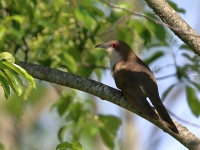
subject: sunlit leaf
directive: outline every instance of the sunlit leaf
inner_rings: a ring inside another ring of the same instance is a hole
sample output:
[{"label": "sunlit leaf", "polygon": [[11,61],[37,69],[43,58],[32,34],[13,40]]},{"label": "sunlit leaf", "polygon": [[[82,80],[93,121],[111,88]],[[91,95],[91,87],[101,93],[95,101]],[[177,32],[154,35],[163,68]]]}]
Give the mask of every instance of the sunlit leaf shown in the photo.
[{"label": "sunlit leaf", "polygon": [[7,29],[4,27],[0,27],[0,39],[2,42],[5,37],[6,33],[6,31]]},{"label": "sunlit leaf", "polygon": [[2,88],[3,86],[4,91],[4,95],[7,100],[10,94],[10,89],[9,84],[6,77],[2,71],[0,69],[0,81]]},{"label": "sunlit leaf", "polygon": [[4,52],[0,53],[0,60],[5,60],[11,63],[15,63],[15,59],[12,54],[11,54],[7,52]]},{"label": "sunlit leaf", "polygon": [[6,19],[6,21],[14,20],[21,24],[24,22],[24,17],[20,15],[14,15],[12,16],[8,16]]},{"label": "sunlit leaf", "polygon": [[23,77],[31,83],[34,88],[36,88],[36,84],[32,76],[27,73],[24,69],[19,66],[15,64],[9,63],[11,62],[4,61],[3,64],[4,64],[4,68],[9,69],[11,69]]},{"label": "sunlit leaf", "polygon": [[21,96],[24,90],[23,83],[21,79],[19,77],[15,72],[8,68],[9,69],[3,69],[4,71],[5,76],[6,74],[7,80],[9,83],[9,84],[15,93],[19,96]]},{"label": "sunlit leaf", "polygon": [[64,63],[71,72],[76,72],[78,68],[77,67],[76,61],[75,60],[72,56],[67,53],[64,53],[63,55],[64,59],[62,63]]},{"label": "sunlit leaf", "polygon": [[82,145],[79,143],[75,142],[71,143],[67,142],[64,142],[60,143],[58,146],[57,144],[56,150],[64,150],[68,148],[71,148],[73,150],[82,150]]},{"label": "sunlit leaf", "polygon": [[[116,17],[121,17],[127,14],[124,10],[118,9],[114,9],[113,12]],[[117,5],[124,8],[129,9],[131,8],[131,4],[127,2],[121,2]]]},{"label": "sunlit leaf", "polygon": [[96,20],[94,20],[84,7],[78,6],[75,10],[75,14],[78,19],[84,24],[84,27],[91,31],[92,31],[97,27],[97,23]]}]

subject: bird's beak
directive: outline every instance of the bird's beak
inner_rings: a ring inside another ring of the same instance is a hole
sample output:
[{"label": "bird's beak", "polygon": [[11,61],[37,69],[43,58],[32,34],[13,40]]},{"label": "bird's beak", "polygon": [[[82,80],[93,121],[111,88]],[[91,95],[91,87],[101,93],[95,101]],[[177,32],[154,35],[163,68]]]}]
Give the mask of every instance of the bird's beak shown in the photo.
[{"label": "bird's beak", "polygon": [[95,48],[107,48],[107,45],[104,43],[103,43],[96,45]]}]

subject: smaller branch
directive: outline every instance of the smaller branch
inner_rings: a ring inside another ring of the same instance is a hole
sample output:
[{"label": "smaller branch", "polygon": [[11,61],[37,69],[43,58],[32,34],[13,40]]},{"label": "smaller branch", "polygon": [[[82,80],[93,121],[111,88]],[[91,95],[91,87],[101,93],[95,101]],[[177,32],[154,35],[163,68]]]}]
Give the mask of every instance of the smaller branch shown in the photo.
[{"label": "smaller branch", "polygon": [[79,63],[78,66],[80,67],[93,68],[107,69],[111,69],[109,67],[103,66],[99,66],[86,63]]},{"label": "smaller branch", "polygon": [[178,120],[185,123],[195,127],[200,128],[200,125],[192,123],[183,119],[179,117],[175,114],[174,113],[167,109],[167,110],[171,116],[172,116]]},{"label": "smaller branch", "polygon": [[129,17],[131,16],[129,15],[127,15],[121,18],[115,23],[114,22],[114,26],[113,24],[112,27],[108,30],[104,32],[99,34],[98,36],[103,36],[107,34],[108,34],[114,30],[115,30],[116,26],[122,22]]},{"label": "smaller branch", "polygon": [[110,6],[110,7],[123,10],[132,14],[136,16],[142,17],[147,19],[148,20],[160,25],[165,26],[163,27],[167,27],[173,30],[173,31],[180,32],[180,31],[185,34],[188,35],[196,36],[199,37],[200,35],[195,33],[190,32],[186,30],[181,30],[180,28],[174,27],[158,20],[151,17],[147,16],[143,14],[141,14],[132,10],[124,8],[109,2],[105,0],[100,0],[103,2]]},{"label": "smaller branch", "polygon": [[176,74],[171,74],[169,75],[168,75],[161,77],[156,78],[156,80],[161,80],[172,77],[176,76]]}]

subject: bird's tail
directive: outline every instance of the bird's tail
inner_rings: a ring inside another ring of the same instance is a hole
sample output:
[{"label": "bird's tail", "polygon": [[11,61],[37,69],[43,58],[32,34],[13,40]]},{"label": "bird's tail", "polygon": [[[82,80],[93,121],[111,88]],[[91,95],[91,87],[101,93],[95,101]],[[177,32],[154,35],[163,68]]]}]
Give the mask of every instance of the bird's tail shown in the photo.
[{"label": "bird's tail", "polygon": [[178,134],[179,132],[171,118],[168,113],[166,109],[162,103],[162,102],[158,103],[153,103],[153,104],[156,109],[156,110],[163,121],[165,122],[169,129],[171,129],[174,133]]}]

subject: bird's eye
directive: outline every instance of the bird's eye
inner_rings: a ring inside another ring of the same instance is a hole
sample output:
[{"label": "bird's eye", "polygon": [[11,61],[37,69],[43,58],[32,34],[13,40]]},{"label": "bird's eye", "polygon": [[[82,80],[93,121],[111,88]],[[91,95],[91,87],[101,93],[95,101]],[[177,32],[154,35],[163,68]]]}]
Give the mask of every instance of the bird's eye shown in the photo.
[{"label": "bird's eye", "polygon": [[111,47],[114,48],[115,48],[119,45],[116,43],[112,43]]}]

